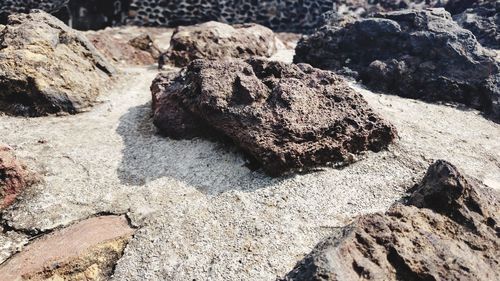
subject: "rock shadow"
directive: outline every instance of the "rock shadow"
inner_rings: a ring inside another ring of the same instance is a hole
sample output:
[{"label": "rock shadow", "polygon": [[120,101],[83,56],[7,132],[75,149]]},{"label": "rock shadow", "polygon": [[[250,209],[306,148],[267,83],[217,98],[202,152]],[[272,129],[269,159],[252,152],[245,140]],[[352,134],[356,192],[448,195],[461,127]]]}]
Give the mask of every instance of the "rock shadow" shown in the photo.
[{"label": "rock shadow", "polygon": [[121,117],[116,131],[122,137],[125,146],[122,151],[122,159],[117,171],[120,181],[124,184],[136,186],[141,186],[160,178],[169,177],[195,187],[200,191],[209,195],[216,195],[231,190],[253,191],[258,189],[277,184],[286,178],[272,178],[257,170],[253,171],[247,167],[248,161],[235,145],[212,142],[204,139],[182,140],[174,140],[160,135],[152,121],[151,103],[142,105],[131,108]]}]

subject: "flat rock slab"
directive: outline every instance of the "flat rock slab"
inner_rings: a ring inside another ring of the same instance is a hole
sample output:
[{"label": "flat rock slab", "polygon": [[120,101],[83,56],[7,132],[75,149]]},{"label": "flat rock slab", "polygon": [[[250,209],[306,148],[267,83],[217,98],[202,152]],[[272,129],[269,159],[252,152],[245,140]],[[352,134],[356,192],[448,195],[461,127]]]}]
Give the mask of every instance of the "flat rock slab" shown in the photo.
[{"label": "flat rock slab", "polygon": [[368,150],[379,151],[387,147],[396,137],[396,130],[371,109],[360,94],[355,91],[340,77],[331,72],[315,69],[305,64],[294,65],[283,63],[252,59],[247,61],[237,60],[224,62],[205,60],[197,60],[172,81],[160,77],[154,81],[162,85],[153,85],[154,123],[165,135],[177,138],[191,138],[196,135],[207,136],[221,134],[229,138],[261,164],[265,172],[275,176],[296,170],[304,170],[332,163],[349,163],[355,155]]},{"label": "flat rock slab", "polygon": [[97,278],[110,272],[114,264],[123,253],[124,248],[134,231],[128,224],[127,219],[123,216],[103,216],[88,219],[42,237],[32,242],[19,253],[0,266],[0,280],[36,280],[60,277],[72,277],[72,280],[104,280]]},{"label": "flat rock slab", "polygon": [[424,10],[408,10],[379,14],[371,18],[362,19],[348,24],[341,28],[336,25],[325,25],[314,34],[303,38],[298,44],[294,61],[298,63],[304,62],[320,68],[338,71],[358,78],[371,89],[386,93],[435,102],[449,102],[460,103],[481,110],[496,120],[500,120],[500,66],[495,53],[482,47],[471,32],[462,28],[452,20],[451,15],[443,9],[428,9]]},{"label": "flat rock slab", "polygon": [[72,114],[82,112],[88,107],[94,104],[98,96],[102,93],[115,70],[82,33],[73,30],[54,17],[44,12],[39,11],[29,14],[15,14],[10,16],[7,25],[0,30],[0,110],[14,115],[39,116],[64,112]]},{"label": "flat rock slab", "polygon": [[272,30],[261,25],[253,24],[236,25],[232,26],[227,24],[212,21],[206,23],[190,26],[181,26],[176,29],[172,37],[169,50],[160,58],[160,67],[167,63],[171,63],[177,66],[186,66],[192,61],[198,59],[211,59],[236,58],[246,59],[254,56],[267,57],[273,56],[278,50],[278,40]]},{"label": "flat rock slab", "polygon": [[467,179],[452,165],[445,161],[438,161],[430,167],[421,183],[417,185],[405,204],[397,203],[384,214],[379,213],[362,216],[351,225],[341,230],[338,234],[328,238],[318,245],[315,250],[298,263],[295,269],[286,276],[284,280],[470,280],[500,280],[500,274],[500,242],[498,238],[498,224],[500,220],[500,193],[485,188],[472,179]]}]

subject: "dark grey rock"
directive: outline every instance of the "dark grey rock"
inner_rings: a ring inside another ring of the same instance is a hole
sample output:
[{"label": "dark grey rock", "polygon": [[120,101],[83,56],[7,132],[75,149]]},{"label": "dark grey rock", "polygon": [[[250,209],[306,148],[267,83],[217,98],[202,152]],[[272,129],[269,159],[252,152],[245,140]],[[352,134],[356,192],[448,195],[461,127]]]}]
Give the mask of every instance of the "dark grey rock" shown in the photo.
[{"label": "dark grey rock", "polygon": [[451,19],[451,15],[443,9],[429,9],[425,10],[408,10],[379,14],[374,17],[358,20],[342,27],[326,25],[321,28],[313,35],[304,37],[296,47],[295,63],[304,62],[323,69],[338,71],[348,68],[357,73],[356,77],[373,90],[434,102],[451,102],[464,104],[481,110],[497,121],[500,117],[500,66],[495,53],[482,47],[471,32],[462,28]]}]

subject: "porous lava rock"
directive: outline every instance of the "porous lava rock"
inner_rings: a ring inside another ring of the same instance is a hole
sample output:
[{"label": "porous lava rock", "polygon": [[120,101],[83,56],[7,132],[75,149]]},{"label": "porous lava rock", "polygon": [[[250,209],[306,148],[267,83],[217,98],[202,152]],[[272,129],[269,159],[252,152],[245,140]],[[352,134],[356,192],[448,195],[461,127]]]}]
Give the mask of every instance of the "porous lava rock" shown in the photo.
[{"label": "porous lava rock", "polygon": [[410,98],[415,98],[433,102],[451,102],[464,104],[481,110],[498,120],[500,116],[500,66],[495,53],[482,47],[471,32],[458,26],[451,18],[450,14],[443,9],[426,9],[424,10],[408,10],[379,14],[374,17],[358,20],[341,28],[326,25],[310,36],[303,37],[296,48],[296,55],[294,59],[296,63],[305,62],[319,68],[340,71],[351,74],[358,78],[371,89]]},{"label": "porous lava rock", "polygon": [[379,213],[362,216],[349,226],[323,241],[294,268],[284,279],[289,281],[310,280],[468,280],[500,280],[500,258],[498,254],[500,250],[499,228],[498,224],[500,217],[499,193],[495,190],[487,189],[472,179],[467,179],[452,164],[441,160],[431,165],[421,183],[414,188],[406,203],[396,203],[385,214]]},{"label": "porous lava rock", "polygon": [[500,0],[487,2],[466,10],[460,14],[454,16],[453,19],[462,27],[471,31],[482,45],[491,48],[500,49]]},{"label": "porous lava rock", "polygon": [[172,37],[169,50],[160,57],[159,64],[160,67],[169,62],[177,66],[185,66],[195,59],[211,59],[238,58],[245,59],[255,56],[270,57],[277,52],[277,39],[273,31],[266,27],[255,24],[230,25],[223,23],[211,21],[203,24],[188,26],[181,26],[176,29]]},{"label": "porous lava rock", "polygon": [[42,11],[38,11],[27,14],[15,14],[10,16],[8,23],[0,32],[0,110],[14,115],[39,116],[64,112],[74,114],[82,111],[93,104],[104,88],[105,84],[110,82],[110,77],[114,72],[113,68],[84,35],[71,29],[54,17]]},{"label": "porous lava rock", "polygon": [[257,59],[217,61],[205,60],[195,60],[172,81],[160,77],[156,79],[153,89],[162,89],[155,93],[154,123],[164,135],[176,138],[189,138],[194,136],[219,133],[231,139],[260,164],[265,172],[273,176],[296,170],[306,170],[315,166],[341,162],[346,163],[352,160],[353,155],[369,150],[379,151],[387,147],[394,139],[396,135],[395,129],[374,112],[367,104],[361,95],[350,88],[342,78],[330,72],[313,68],[306,64],[294,65]]},{"label": "porous lava rock", "polygon": [[18,195],[29,186],[38,180],[36,175],[28,170],[26,166],[21,161],[16,158],[12,149],[8,146],[0,144],[0,211],[13,203]]}]

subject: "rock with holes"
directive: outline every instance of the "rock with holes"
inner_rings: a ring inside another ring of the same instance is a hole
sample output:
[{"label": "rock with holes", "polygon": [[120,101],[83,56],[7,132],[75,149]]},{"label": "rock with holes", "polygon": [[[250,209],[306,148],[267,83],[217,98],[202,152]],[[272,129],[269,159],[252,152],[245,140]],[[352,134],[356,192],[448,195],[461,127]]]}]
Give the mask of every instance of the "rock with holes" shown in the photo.
[{"label": "rock with holes", "polygon": [[232,26],[227,24],[212,21],[206,23],[190,26],[181,26],[176,29],[172,37],[169,50],[160,58],[160,67],[169,62],[179,66],[185,66],[195,59],[204,59],[242,58],[243,59],[255,56],[266,57],[270,57],[277,52],[277,39],[272,30],[262,26],[254,24],[245,24]]},{"label": "rock with holes", "polygon": [[450,14],[442,9],[428,9],[426,10],[408,10],[379,14],[372,18],[358,20],[342,28],[326,25],[310,36],[304,37],[299,43],[296,49],[295,63],[306,62],[316,67],[348,73],[357,73],[357,77],[370,88],[388,93],[410,98],[415,98],[432,101],[461,103],[481,110],[498,120],[500,119],[500,64],[495,58],[495,53],[482,47],[471,32],[458,26],[451,18]]},{"label": "rock with holes", "polygon": [[25,165],[21,161],[16,158],[12,149],[5,145],[0,145],[0,211],[13,203],[18,195],[22,193],[27,187],[36,182],[38,177],[33,173],[29,171]]},{"label": "rock with holes", "polygon": [[47,13],[39,11],[28,14],[15,14],[10,16],[8,23],[0,32],[0,110],[14,115],[39,116],[64,112],[72,114],[81,112],[94,103],[103,90],[105,85],[110,82],[110,76],[114,73],[114,69],[82,34],[69,28],[60,21]]},{"label": "rock with holes", "polygon": [[462,27],[471,31],[482,45],[491,48],[500,49],[500,0],[495,0],[497,1],[486,2],[477,5],[453,17],[454,20]]},{"label": "rock with holes", "polygon": [[368,150],[379,151],[387,147],[394,139],[396,135],[395,129],[374,112],[367,104],[361,95],[353,90],[342,78],[328,71],[319,70],[305,64],[293,65],[256,59],[221,61],[195,60],[173,80],[158,77],[153,85],[154,101],[154,123],[165,135],[177,138],[189,138],[200,135],[205,136],[219,133],[231,139],[259,163],[267,173],[274,176],[297,170],[305,170],[321,165],[333,163],[346,163],[353,160],[353,156]]},{"label": "rock with holes", "polygon": [[295,267],[284,279],[289,281],[310,280],[480,280],[500,280],[500,241],[498,237],[500,215],[499,192],[481,186],[474,180],[465,178],[453,165],[444,161],[438,161],[428,169],[426,175],[420,184],[416,186],[405,204],[396,203],[384,214],[374,214],[362,216],[352,224],[322,242]]}]

